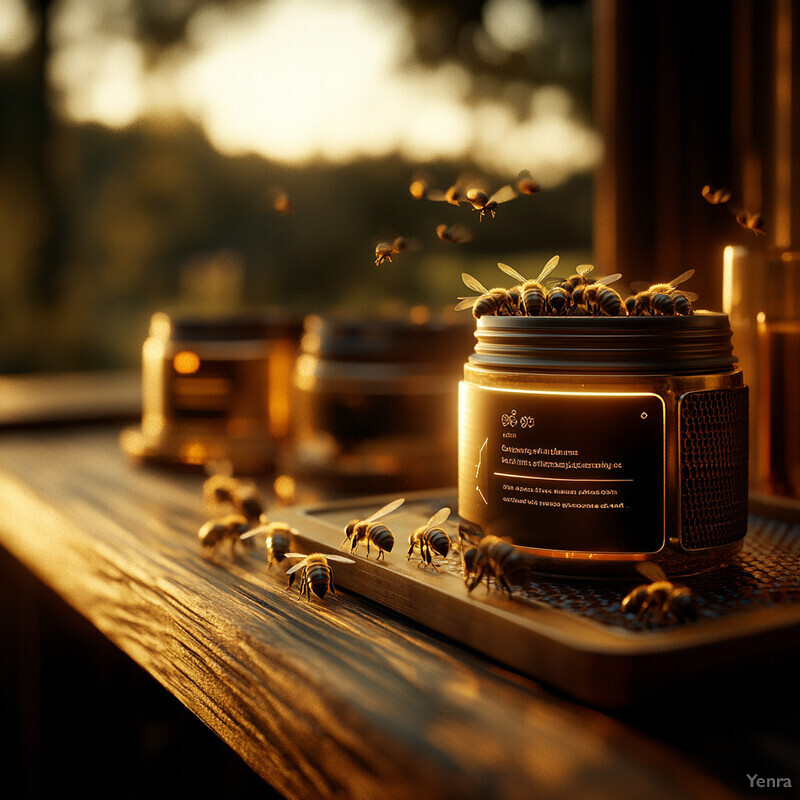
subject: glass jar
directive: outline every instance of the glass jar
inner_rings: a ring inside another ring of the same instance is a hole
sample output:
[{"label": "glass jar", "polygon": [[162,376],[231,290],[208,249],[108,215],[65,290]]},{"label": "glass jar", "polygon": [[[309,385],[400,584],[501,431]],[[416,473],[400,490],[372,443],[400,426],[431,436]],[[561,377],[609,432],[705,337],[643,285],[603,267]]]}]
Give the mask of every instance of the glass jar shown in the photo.
[{"label": "glass jar", "polygon": [[143,346],[143,415],[141,429],[124,431],[121,445],[130,455],[146,460],[202,465],[209,461],[228,460],[237,473],[258,473],[272,468],[278,446],[289,434],[290,376],[296,354],[299,325],[283,315],[266,313],[243,316],[221,317],[172,317],[164,313],[153,314],[149,335]]},{"label": "glass jar", "polygon": [[459,516],[485,533],[508,537],[530,555],[537,570],[561,574],[628,575],[637,561],[654,561],[670,575],[700,571],[729,560],[740,548],[747,526],[748,438],[748,390],[732,352],[730,327],[725,314],[699,312],[691,316],[657,317],[481,317],[477,324],[475,350],[465,366],[459,401]]},{"label": "glass jar", "polygon": [[317,490],[323,497],[453,486],[457,475],[457,385],[463,362],[471,348],[472,326],[434,318],[418,323],[406,317],[366,319],[311,316],[307,319],[293,378],[293,456],[290,469],[299,482]]}]

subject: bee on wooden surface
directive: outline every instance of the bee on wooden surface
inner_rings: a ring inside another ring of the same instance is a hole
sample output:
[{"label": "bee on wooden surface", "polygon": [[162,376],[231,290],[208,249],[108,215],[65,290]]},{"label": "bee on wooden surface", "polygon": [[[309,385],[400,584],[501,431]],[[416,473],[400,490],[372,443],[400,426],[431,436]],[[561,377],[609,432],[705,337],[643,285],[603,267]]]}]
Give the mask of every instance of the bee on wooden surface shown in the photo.
[{"label": "bee on wooden surface", "polygon": [[647,577],[651,579],[651,583],[638,586],[625,596],[621,603],[623,613],[634,613],[637,620],[660,625],[670,621],[681,623],[697,620],[698,606],[696,599],[688,587],[670,582],[660,567],[652,562],[644,562],[636,567]]},{"label": "bee on wooden surface", "polygon": [[244,515],[250,522],[258,520],[263,511],[263,500],[261,494],[255,484],[234,477],[232,465],[228,460],[221,462],[210,462],[206,466],[206,470],[209,474],[203,485],[203,495],[205,507],[214,509],[221,507],[230,506],[234,512]]},{"label": "bee on wooden surface", "polygon": [[748,212],[743,210],[736,214],[736,222],[743,228],[751,231],[758,236],[765,236],[766,232],[764,228],[764,220],[761,214]]},{"label": "bee on wooden surface", "polygon": [[437,565],[432,560],[434,553],[445,559],[450,551],[451,541],[449,535],[439,526],[447,520],[451,512],[450,508],[444,507],[431,517],[426,524],[412,532],[409,537],[409,548],[407,554],[408,561],[411,557],[415,548],[419,550],[420,560],[418,566],[422,565],[426,566],[431,565],[438,571]]},{"label": "bee on wooden surface", "polygon": [[593,265],[586,264],[576,267],[576,273],[549,289],[546,298],[546,313],[553,316],[564,316],[570,313],[574,304],[573,295],[576,289],[587,284],[586,275],[594,269]]},{"label": "bee on wooden surface", "polygon": [[374,544],[378,550],[376,560],[385,559],[384,553],[392,551],[394,544],[394,536],[391,530],[378,521],[393,512],[405,501],[403,497],[387,504],[364,520],[353,519],[345,527],[346,538],[339,547],[344,547],[348,540],[350,541],[350,554],[355,553],[362,540],[366,543],[367,556],[369,558],[370,544]]},{"label": "bee on wooden surface", "polygon": [[449,226],[443,223],[437,226],[436,230],[436,234],[439,239],[445,242],[455,244],[460,244],[468,242],[473,239],[472,231],[465,225],[458,223]]},{"label": "bee on wooden surface", "polygon": [[478,540],[469,542],[472,546],[465,548],[462,543],[462,563],[467,591],[471,592],[484,578],[488,589],[493,579],[497,587],[507,592],[510,598],[515,587],[525,587],[531,582],[531,566],[525,554],[508,541],[492,535],[485,535]]},{"label": "bee on wooden surface", "polygon": [[533,195],[539,191],[539,185],[528,170],[523,170],[519,173],[516,187],[517,191],[522,194],[529,195]]},{"label": "bee on wooden surface", "polygon": [[322,601],[329,591],[336,597],[335,587],[332,570],[328,562],[333,561],[352,564],[354,560],[346,557],[332,554],[326,555],[315,553],[307,555],[300,553],[289,552],[285,554],[285,558],[299,558],[303,560],[287,569],[288,580],[287,589],[293,585],[295,574],[302,569],[298,599],[305,595],[310,603],[312,592]]},{"label": "bee on wooden surface", "polygon": [[692,277],[695,271],[691,269],[686,271],[674,279],[667,283],[654,284],[647,288],[626,299],[626,307],[630,315],[647,315],[656,316],[689,315],[693,313],[691,302],[699,298],[695,293],[676,290],[679,285]]},{"label": "bee on wooden surface", "polygon": [[202,550],[207,557],[213,557],[224,542],[229,541],[231,549],[231,556],[235,556],[235,548],[237,543],[250,528],[250,523],[245,516],[238,514],[232,514],[221,518],[209,520],[201,526],[198,532],[198,538]]},{"label": "bee on wooden surface", "polygon": [[499,268],[519,282],[518,286],[514,287],[519,296],[519,307],[520,313],[526,316],[540,316],[546,312],[547,289],[541,282],[557,267],[560,256],[556,255],[549,260],[536,278],[531,280],[525,278],[513,268],[506,264],[498,263]]},{"label": "bee on wooden surface", "polygon": [[459,298],[459,302],[455,307],[456,311],[464,310],[468,308],[472,309],[473,316],[477,319],[484,315],[519,316],[519,293],[500,287],[488,290],[474,277],[466,273],[462,273],[462,279],[467,287],[479,293],[478,297],[469,297]]},{"label": "bee on wooden surface", "polygon": [[493,219],[495,217],[498,205],[512,200],[518,196],[516,189],[508,183],[489,196],[481,188],[470,188],[466,194],[466,198],[475,210],[479,211],[479,222],[483,219],[486,214],[490,214]]},{"label": "bee on wooden surface", "polygon": [[285,558],[298,531],[284,522],[269,522],[266,516],[262,514],[260,518],[260,525],[250,530],[242,536],[242,540],[246,540],[254,536],[263,534],[266,538],[265,542],[267,558],[267,570],[271,569],[272,563],[281,563]]},{"label": "bee on wooden surface", "polygon": [[701,191],[703,198],[709,203],[713,205],[726,204],[731,198],[732,194],[729,189],[720,188],[716,188],[710,185],[705,185]]},{"label": "bee on wooden surface", "polygon": [[593,316],[618,316],[627,314],[627,310],[619,293],[608,285],[620,279],[621,273],[615,273],[603,277],[594,282],[577,286],[573,291],[573,309],[579,316],[581,312]]},{"label": "bee on wooden surface", "polygon": [[403,252],[408,249],[409,243],[407,239],[402,236],[398,236],[391,242],[380,242],[376,245],[375,252],[375,262],[376,266],[380,266],[385,261],[392,262],[392,256]]}]

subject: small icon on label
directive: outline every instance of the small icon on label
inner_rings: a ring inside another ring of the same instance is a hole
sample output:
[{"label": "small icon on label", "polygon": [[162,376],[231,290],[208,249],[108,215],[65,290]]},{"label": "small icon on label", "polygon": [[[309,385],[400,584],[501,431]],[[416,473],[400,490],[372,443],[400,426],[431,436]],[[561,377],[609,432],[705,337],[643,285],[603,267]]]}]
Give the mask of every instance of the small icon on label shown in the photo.
[{"label": "small icon on label", "polygon": [[649,415],[645,412],[642,412],[640,416],[642,420],[645,420],[648,416]]}]

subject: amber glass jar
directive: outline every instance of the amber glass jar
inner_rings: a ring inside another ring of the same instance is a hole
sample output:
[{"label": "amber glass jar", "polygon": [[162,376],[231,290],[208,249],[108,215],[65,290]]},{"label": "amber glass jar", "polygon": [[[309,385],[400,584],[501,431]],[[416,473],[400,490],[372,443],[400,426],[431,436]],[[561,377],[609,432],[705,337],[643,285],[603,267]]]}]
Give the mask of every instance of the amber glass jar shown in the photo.
[{"label": "amber glass jar", "polygon": [[627,575],[637,561],[657,561],[669,575],[700,571],[727,561],[739,550],[747,528],[748,390],[732,352],[730,328],[726,314],[700,312],[687,317],[580,318],[483,316],[477,323],[475,350],[465,366],[459,401],[459,513],[465,520],[494,535],[506,536],[530,554],[538,570],[562,574]]},{"label": "amber glass jar", "polygon": [[407,318],[365,319],[308,316],[293,379],[293,409],[294,453],[290,470],[305,486],[314,486],[327,495],[381,492],[453,486],[457,476],[457,386],[463,362],[472,347],[472,326],[459,321],[452,323],[436,318],[417,323]]},{"label": "amber glass jar", "polygon": [[153,315],[148,338],[143,345],[143,416],[141,429],[124,431],[121,445],[130,455],[147,460],[200,465],[213,460],[229,460],[237,472],[257,473],[272,469],[278,446],[289,434],[289,404],[290,380],[300,332],[300,324],[277,311],[228,317],[183,317],[158,313]]}]

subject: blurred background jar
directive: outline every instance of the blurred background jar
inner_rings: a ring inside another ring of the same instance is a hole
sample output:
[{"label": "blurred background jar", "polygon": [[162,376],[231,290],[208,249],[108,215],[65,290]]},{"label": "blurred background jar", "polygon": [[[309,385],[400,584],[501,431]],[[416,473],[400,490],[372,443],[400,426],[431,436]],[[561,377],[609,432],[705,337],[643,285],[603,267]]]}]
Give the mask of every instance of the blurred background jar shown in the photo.
[{"label": "blurred background jar", "polygon": [[457,391],[464,360],[473,347],[474,329],[471,318],[457,321],[429,316],[427,309],[415,308],[407,317],[366,319],[308,316],[293,377],[293,450],[289,470],[297,481],[301,495],[336,496],[455,486],[457,474]]},{"label": "blurred background jar", "polygon": [[123,431],[121,445],[128,454],[142,460],[204,466],[210,461],[229,461],[236,473],[260,473],[272,469],[280,446],[287,438],[290,426],[290,378],[302,325],[283,312],[267,311],[244,315],[222,316],[171,316],[162,312],[152,315],[149,335],[143,346],[143,412],[141,428]]}]

